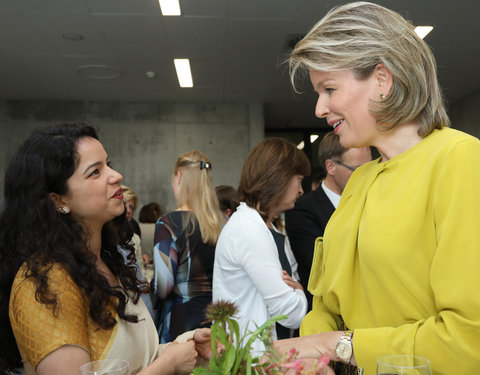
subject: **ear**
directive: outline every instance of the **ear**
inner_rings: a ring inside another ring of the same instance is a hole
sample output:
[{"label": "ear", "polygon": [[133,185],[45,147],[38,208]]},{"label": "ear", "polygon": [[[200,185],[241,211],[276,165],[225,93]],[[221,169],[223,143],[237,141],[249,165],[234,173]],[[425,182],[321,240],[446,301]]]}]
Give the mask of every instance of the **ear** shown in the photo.
[{"label": "ear", "polygon": [[56,193],[49,193],[49,196],[55,206],[57,211],[61,213],[65,213],[64,208],[66,207],[68,210],[68,205],[65,201],[62,196]]},{"label": "ear", "polygon": [[175,184],[179,185],[182,177],[182,173],[181,170],[179,170],[175,173],[174,178],[174,180]]},{"label": "ear", "polygon": [[379,89],[379,97],[381,93],[388,97],[388,95],[393,85],[393,76],[389,70],[388,70],[384,64],[380,63],[375,67],[374,76],[376,80],[378,91]]},{"label": "ear", "polygon": [[335,175],[335,173],[336,163],[330,159],[327,159],[325,162],[325,166],[327,174],[328,175]]}]

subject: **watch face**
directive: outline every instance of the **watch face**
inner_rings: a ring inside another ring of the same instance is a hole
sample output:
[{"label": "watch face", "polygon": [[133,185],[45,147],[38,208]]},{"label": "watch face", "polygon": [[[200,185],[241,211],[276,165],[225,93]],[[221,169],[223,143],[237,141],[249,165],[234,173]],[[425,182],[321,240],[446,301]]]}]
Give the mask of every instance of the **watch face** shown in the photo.
[{"label": "watch face", "polygon": [[351,358],[352,354],[352,348],[350,343],[344,342],[339,342],[336,348],[336,353],[339,358],[345,361],[349,360]]}]

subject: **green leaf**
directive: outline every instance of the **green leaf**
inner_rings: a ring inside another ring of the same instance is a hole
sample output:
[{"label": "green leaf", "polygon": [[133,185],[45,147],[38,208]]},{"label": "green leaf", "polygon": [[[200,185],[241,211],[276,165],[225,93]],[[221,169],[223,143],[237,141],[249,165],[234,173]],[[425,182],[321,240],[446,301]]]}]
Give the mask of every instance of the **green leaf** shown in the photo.
[{"label": "green leaf", "polygon": [[210,375],[211,373],[208,369],[201,367],[197,367],[193,370],[192,375]]},{"label": "green leaf", "polygon": [[228,347],[228,351],[225,356],[225,360],[223,364],[222,373],[224,375],[229,375],[231,374],[231,370],[235,360],[236,350],[237,349],[233,346]]},{"label": "green leaf", "polygon": [[215,325],[211,327],[211,332],[218,341],[225,346],[229,345],[228,344],[228,335],[220,325]]},{"label": "green leaf", "polygon": [[250,353],[248,353],[246,360],[246,373],[247,375],[251,375],[252,359],[252,357]]},{"label": "green leaf", "polygon": [[239,330],[239,326],[237,321],[232,319],[228,319],[228,324],[231,335],[235,337],[237,346],[238,348],[240,336]]},{"label": "green leaf", "polygon": [[250,347],[254,341],[255,341],[264,330],[273,324],[280,320],[286,319],[288,317],[285,315],[277,315],[271,318],[255,330],[251,335],[245,346]]}]

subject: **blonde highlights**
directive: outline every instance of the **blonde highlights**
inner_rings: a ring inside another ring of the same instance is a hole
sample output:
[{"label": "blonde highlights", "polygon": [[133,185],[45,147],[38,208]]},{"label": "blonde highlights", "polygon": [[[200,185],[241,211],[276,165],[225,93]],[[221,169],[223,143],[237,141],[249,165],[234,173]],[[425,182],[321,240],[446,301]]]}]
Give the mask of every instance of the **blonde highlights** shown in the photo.
[{"label": "blonde highlights", "polygon": [[319,21],[295,47],[289,58],[291,83],[295,88],[295,78],[298,73],[311,70],[328,71],[351,70],[359,80],[368,78],[378,64],[383,64],[393,76],[393,86],[385,100],[372,100],[370,109],[383,129],[390,129],[398,125],[414,122],[419,125],[419,135],[425,137],[434,130],[450,125],[450,121],[446,113],[443,95],[437,78],[436,63],[433,54],[427,44],[415,34],[413,26],[397,13],[379,5],[366,2],[354,2],[333,9]]},{"label": "blonde highlights", "polygon": [[208,157],[200,151],[194,150],[182,155],[178,158],[174,168],[174,177],[177,173],[181,173],[178,197],[178,206],[186,206],[194,212],[189,218],[189,222],[194,228],[196,216],[202,236],[202,242],[215,245],[221,230],[224,221],[223,216],[220,210],[218,201],[211,175],[211,163]]}]

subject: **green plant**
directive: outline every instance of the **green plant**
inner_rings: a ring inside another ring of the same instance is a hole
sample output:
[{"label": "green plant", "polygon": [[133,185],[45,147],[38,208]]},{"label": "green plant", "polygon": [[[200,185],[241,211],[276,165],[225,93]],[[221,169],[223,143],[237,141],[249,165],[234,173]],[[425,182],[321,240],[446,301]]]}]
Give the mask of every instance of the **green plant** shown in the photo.
[{"label": "green plant", "polygon": [[[303,374],[303,361],[296,358],[296,352],[293,348],[287,355],[279,356],[272,347],[272,333],[275,328],[275,323],[286,318],[285,315],[274,316],[253,331],[240,332],[239,326],[234,316],[238,311],[234,303],[226,301],[219,301],[209,305],[206,311],[207,319],[212,322],[211,331],[211,337],[212,355],[207,368],[199,367],[195,368],[193,375],[257,375],[264,374],[269,375],[286,373],[293,370],[296,375]],[[259,357],[252,356],[252,344],[257,338],[261,340],[265,346],[266,350],[263,356]],[[324,357],[319,363],[319,367],[328,364]],[[217,350],[219,346],[224,350]]]}]

